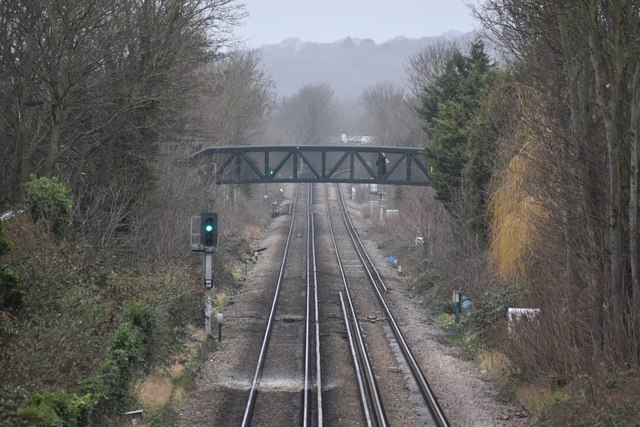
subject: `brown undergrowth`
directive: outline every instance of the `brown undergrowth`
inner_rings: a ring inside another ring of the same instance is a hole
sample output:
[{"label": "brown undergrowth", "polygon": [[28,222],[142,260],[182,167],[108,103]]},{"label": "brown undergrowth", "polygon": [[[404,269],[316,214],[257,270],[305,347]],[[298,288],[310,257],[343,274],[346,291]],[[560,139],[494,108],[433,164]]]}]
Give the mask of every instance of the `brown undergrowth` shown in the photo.
[{"label": "brown undergrowth", "polygon": [[[563,365],[553,362],[560,359],[555,351],[562,351],[562,346],[552,345],[553,335],[544,331],[556,332],[564,327],[561,316],[544,316],[520,323],[514,332],[508,333],[507,307],[527,307],[532,298],[525,292],[526,287],[516,280],[506,286],[492,276],[481,251],[465,251],[465,247],[455,242],[454,232],[439,239],[425,239],[424,244],[416,244],[412,235],[411,212],[398,216],[384,225],[370,225],[369,234],[381,237],[380,244],[387,254],[398,257],[412,289],[432,314],[443,332],[442,342],[457,349],[458,357],[476,362],[481,369],[491,372],[501,390],[500,394],[503,399],[517,402],[526,409],[522,416],[530,416],[534,425],[553,426],[637,426],[640,413],[640,374],[635,371],[615,372],[603,365],[600,373],[588,373],[578,369],[562,369]],[[453,323],[451,289],[462,290],[464,294],[471,296],[473,304],[471,314],[463,317],[459,324]],[[448,223],[431,215],[423,229],[437,237],[438,230],[448,230]],[[564,345],[565,358],[574,356],[569,338]],[[459,263],[450,261],[459,257]],[[563,315],[573,315],[571,310]]]}]

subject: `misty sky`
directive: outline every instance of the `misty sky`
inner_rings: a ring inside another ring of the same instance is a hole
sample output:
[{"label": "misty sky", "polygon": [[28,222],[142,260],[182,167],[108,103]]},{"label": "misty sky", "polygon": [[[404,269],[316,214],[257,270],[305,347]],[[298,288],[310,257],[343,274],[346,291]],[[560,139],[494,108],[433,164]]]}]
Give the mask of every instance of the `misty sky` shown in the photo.
[{"label": "misty sky", "polygon": [[332,42],[349,36],[356,38],[370,38],[379,43],[401,35],[411,38],[438,35],[450,30],[470,31],[474,29],[474,23],[467,6],[468,0],[241,0],[250,16],[245,19],[245,24],[234,31],[249,47],[258,47],[263,44],[278,43],[289,37],[297,37],[305,41],[318,42]]}]

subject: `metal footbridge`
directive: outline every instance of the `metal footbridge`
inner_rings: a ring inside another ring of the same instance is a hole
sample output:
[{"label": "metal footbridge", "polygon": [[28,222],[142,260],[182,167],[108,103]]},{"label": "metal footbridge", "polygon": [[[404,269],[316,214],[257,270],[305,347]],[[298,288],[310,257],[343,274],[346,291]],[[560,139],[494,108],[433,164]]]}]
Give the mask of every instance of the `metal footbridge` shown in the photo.
[{"label": "metal footbridge", "polygon": [[408,147],[356,146],[330,145],[271,146],[255,145],[244,146],[209,147],[195,153],[189,158],[205,173],[212,176],[216,184],[287,183],[370,183],[421,186],[430,186],[429,171],[424,149]]}]

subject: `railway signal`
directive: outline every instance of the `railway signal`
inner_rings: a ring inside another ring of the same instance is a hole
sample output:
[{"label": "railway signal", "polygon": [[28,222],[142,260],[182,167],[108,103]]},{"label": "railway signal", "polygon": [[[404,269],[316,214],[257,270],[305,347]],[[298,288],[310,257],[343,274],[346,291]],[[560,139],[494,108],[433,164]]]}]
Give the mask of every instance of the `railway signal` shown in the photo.
[{"label": "railway signal", "polygon": [[204,253],[204,277],[205,299],[205,335],[211,336],[212,299],[213,295],[213,254],[218,245],[219,241],[218,214],[211,212],[204,212],[197,216],[193,216],[191,222],[191,250]]},{"label": "railway signal", "polygon": [[218,213],[201,213],[200,241],[201,245],[205,248],[213,248],[218,246]]}]

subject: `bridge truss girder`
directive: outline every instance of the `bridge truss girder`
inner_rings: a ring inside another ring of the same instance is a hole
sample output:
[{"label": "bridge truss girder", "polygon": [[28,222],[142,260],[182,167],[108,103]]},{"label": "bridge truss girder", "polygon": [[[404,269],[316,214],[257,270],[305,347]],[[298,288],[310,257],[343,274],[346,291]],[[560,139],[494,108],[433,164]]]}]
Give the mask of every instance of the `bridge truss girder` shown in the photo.
[{"label": "bridge truss girder", "polygon": [[[197,163],[203,170],[212,175],[216,184],[282,183],[298,182],[349,183],[371,183],[422,186],[430,186],[429,171],[423,149],[408,147],[391,147],[342,145],[302,146],[234,146],[206,148],[192,155],[191,160]],[[380,152],[386,156],[386,174],[380,175],[376,162]]]}]

